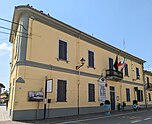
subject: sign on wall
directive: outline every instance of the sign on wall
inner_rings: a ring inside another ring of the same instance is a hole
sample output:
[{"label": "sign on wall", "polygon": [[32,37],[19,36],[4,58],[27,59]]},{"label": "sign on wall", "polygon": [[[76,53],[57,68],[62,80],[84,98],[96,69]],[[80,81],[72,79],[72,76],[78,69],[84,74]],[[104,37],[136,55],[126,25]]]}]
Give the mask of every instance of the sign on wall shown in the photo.
[{"label": "sign on wall", "polygon": [[29,91],[28,94],[28,101],[43,101],[43,92],[39,91],[38,92],[34,91]]},{"label": "sign on wall", "polygon": [[51,93],[53,90],[53,80],[51,79],[47,79],[47,93]]}]

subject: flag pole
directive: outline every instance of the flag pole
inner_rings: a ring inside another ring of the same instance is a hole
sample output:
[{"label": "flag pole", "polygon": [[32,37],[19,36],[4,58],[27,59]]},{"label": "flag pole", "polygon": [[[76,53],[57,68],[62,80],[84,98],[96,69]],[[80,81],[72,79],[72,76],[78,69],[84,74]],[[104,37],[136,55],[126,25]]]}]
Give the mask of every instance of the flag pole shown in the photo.
[{"label": "flag pole", "polygon": [[123,51],[126,51],[125,44],[125,39],[123,39]]}]

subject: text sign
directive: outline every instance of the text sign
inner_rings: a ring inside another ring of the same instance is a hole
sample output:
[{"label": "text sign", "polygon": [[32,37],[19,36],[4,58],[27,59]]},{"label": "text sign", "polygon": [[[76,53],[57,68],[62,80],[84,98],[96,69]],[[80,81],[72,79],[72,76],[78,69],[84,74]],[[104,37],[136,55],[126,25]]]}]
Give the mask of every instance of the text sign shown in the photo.
[{"label": "text sign", "polygon": [[53,80],[51,79],[47,79],[47,92],[51,93],[53,90]]}]

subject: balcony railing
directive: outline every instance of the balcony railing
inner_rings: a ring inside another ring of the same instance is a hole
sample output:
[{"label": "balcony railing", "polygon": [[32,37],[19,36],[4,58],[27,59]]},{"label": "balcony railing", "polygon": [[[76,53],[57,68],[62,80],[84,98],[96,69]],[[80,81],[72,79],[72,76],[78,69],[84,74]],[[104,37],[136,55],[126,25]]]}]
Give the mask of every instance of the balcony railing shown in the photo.
[{"label": "balcony railing", "polygon": [[146,86],[146,90],[152,91],[152,84],[151,83],[147,83]]},{"label": "balcony railing", "polygon": [[109,79],[118,81],[123,79],[123,73],[122,72],[111,69],[107,70],[106,71],[106,78]]}]

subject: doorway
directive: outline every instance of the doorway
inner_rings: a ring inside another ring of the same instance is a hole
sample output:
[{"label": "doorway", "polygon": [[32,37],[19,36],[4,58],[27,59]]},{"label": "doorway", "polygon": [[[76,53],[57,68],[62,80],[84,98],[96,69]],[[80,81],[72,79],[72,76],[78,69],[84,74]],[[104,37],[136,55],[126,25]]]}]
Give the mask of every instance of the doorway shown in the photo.
[{"label": "doorway", "polygon": [[110,98],[111,106],[111,110],[115,110],[115,87],[111,86],[110,87]]}]

